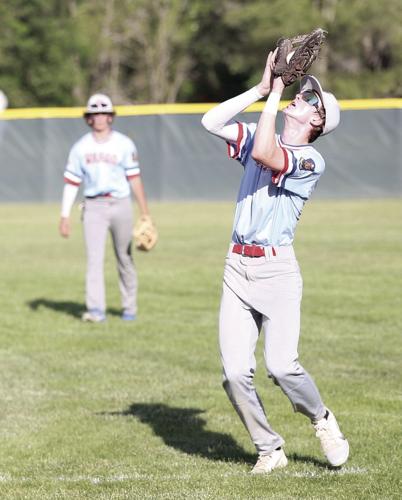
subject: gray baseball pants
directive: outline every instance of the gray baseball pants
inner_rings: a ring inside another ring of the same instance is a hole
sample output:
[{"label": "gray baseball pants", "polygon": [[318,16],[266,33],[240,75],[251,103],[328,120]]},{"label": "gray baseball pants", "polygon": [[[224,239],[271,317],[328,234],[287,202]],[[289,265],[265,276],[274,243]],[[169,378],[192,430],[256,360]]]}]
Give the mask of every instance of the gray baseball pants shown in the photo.
[{"label": "gray baseball pants", "polygon": [[122,306],[123,310],[129,314],[137,314],[137,274],[133,262],[131,252],[131,246],[133,222],[133,214],[132,203],[129,197],[121,199],[109,197],[99,197],[95,199],[85,198],[83,221],[87,258],[86,287],[86,305],[88,310],[97,310],[104,313],[106,309],[104,274],[104,264],[105,248],[108,230],[110,230],[112,238],[114,251],[116,257]]},{"label": "gray baseball pants", "polygon": [[284,444],[282,437],[273,430],[269,424],[261,401],[254,387],[253,380],[256,367],[255,351],[260,329],[264,334],[264,356],[268,375],[279,386],[289,399],[295,411],[299,411],[312,420],[318,420],[324,416],[325,408],[315,383],[298,361],[298,344],[300,328],[300,309],[302,293],[302,280],[293,247],[275,247],[276,257],[270,247],[266,247],[266,255],[262,257],[248,257],[232,253],[233,244],[231,244],[226,258],[220,314],[219,339],[221,358],[223,369],[223,385],[234,407],[249,433],[258,453],[262,455],[271,453],[274,449]]}]

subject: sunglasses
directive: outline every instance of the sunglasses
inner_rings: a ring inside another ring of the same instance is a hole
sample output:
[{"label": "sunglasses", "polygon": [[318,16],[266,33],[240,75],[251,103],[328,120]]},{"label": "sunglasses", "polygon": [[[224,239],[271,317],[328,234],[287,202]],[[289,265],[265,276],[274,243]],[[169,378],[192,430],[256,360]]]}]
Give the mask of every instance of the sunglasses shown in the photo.
[{"label": "sunglasses", "polygon": [[321,105],[321,101],[317,93],[311,90],[308,90],[301,93],[301,98],[310,105],[315,107],[318,111]]}]

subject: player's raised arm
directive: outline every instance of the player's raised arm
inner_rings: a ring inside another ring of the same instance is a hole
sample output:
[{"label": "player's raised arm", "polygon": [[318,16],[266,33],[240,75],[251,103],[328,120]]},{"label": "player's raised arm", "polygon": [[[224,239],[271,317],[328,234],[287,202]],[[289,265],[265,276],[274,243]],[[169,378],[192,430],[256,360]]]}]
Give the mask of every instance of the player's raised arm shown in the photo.
[{"label": "player's raised arm", "polygon": [[209,110],[202,118],[202,124],[209,132],[230,142],[236,142],[238,135],[238,127],[233,118],[244,110],[249,106],[268,94],[270,88],[255,86],[247,91],[216,106]]},{"label": "player's raised arm", "polygon": [[270,52],[267,59],[266,65],[261,82],[256,88],[262,93],[272,88],[260,117],[255,134],[252,155],[253,159],[262,165],[274,171],[282,171],[284,164],[284,156],[282,150],[276,143],[275,130],[276,117],[282,93],[285,86],[280,77],[274,79],[271,86],[273,68],[275,56],[275,52]]}]

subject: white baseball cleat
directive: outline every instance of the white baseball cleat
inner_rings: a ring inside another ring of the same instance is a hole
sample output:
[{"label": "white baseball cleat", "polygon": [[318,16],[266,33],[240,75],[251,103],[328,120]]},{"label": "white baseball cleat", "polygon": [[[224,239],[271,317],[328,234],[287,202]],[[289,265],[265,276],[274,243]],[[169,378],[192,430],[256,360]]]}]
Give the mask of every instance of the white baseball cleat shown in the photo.
[{"label": "white baseball cleat", "polygon": [[327,409],[327,416],[312,424],[316,431],[316,435],[320,440],[322,449],[327,459],[332,466],[337,467],[341,466],[347,461],[349,454],[349,444],[347,440],[341,432],[335,417],[331,411]]},{"label": "white baseball cleat", "polygon": [[267,455],[260,455],[256,463],[251,472],[251,474],[264,474],[269,473],[273,470],[277,468],[281,468],[285,467],[288,463],[286,456],[282,448],[278,450],[275,450]]},{"label": "white baseball cleat", "polygon": [[105,315],[102,312],[95,310],[91,311],[84,312],[81,319],[85,322],[91,322],[95,323],[104,322],[106,319]]}]

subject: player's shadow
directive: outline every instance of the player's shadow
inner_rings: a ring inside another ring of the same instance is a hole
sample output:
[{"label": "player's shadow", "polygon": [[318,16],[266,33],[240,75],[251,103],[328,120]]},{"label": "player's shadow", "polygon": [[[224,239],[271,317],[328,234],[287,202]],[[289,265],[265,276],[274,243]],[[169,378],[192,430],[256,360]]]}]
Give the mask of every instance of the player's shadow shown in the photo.
[{"label": "player's shadow", "polygon": [[308,455],[302,455],[298,453],[287,453],[287,458],[291,461],[299,462],[303,462],[305,464],[309,464],[322,468],[329,470],[340,470],[340,468],[338,467],[334,467],[328,464],[328,462],[319,459]]},{"label": "player's shadow", "polygon": [[[84,304],[78,302],[70,301],[60,301],[44,298],[38,298],[27,302],[27,304],[31,310],[36,311],[43,307],[65,314],[72,316],[75,318],[81,318],[82,314],[86,309]],[[108,308],[106,313],[113,316],[121,316],[121,311],[116,309]]]},{"label": "player's shadow", "polygon": [[133,416],[141,422],[150,426],[156,435],[161,437],[166,445],[172,447],[190,455],[195,455],[215,461],[247,462],[251,464],[255,462],[255,456],[247,452],[228,434],[205,429],[206,420],[199,415],[205,412],[198,408],[186,408],[170,407],[164,404],[138,403],[133,403],[128,409],[121,412],[103,413],[103,415],[126,416]]},{"label": "player's shadow", "polygon": [[36,311],[42,308],[46,308],[72,316],[76,318],[80,318],[82,314],[85,310],[85,306],[81,303],[70,301],[60,301],[44,298],[39,298],[31,300],[27,303],[31,310]]},{"label": "player's shadow", "polygon": [[[172,447],[190,455],[195,455],[212,460],[254,464],[256,459],[256,454],[251,454],[244,450],[229,434],[205,430],[206,420],[199,415],[205,412],[198,408],[184,408],[172,407],[159,403],[132,403],[128,409],[120,412],[104,412],[100,415],[113,416],[131,416],[136,418],[141,422],[150,426],[156,435],[161,437],[166,445]],[[339,470],[339,468],[329,466],[327,462],[314,457],[297,453],[286,454],[291,461],[303,463],[330,470]]]}]

